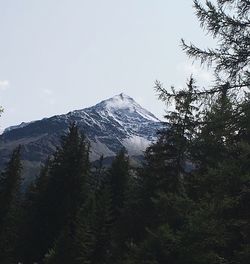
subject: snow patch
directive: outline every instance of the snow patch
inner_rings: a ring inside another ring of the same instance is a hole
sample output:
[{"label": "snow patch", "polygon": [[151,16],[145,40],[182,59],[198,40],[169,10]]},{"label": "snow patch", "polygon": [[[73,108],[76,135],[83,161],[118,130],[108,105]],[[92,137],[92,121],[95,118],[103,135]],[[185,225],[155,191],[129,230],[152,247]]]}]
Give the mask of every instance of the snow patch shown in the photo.
[{"label": "snow patch", "polygon": [[138,103],[134,101],[134,99],[123,93],[120,94],[115,96],[109,99],[103,101],[95,106],[95,107],[99,108],[103,110],[103,108],[106,109],[106,114],[111,115],[111,113],[116,113],[116,111],[121,110],[125,110],[129,112],[130,114],[132,113],[136,113],[140,115],[143,118],[149,121],[155,122],[159,122],[161,121],[157,118],[151,113],[145,109],[141,107]]}]

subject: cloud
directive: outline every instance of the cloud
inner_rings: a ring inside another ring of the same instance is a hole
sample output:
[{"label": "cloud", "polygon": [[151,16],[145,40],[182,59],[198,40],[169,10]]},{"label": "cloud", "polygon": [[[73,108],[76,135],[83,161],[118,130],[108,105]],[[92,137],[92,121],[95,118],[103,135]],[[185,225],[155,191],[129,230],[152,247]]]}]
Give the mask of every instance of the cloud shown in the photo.
[{"label": "cloud", "polygon": [[7,80],[0,80],[0,90],[4,91],[5,90],[7,89],[9,85],[9,81]]},{"label": "cloud", "polygon": [[198,64],[194,64],[187,62],[183,62],[177,66],[177,70],[178,70],[183,72],[185,76],[190,77],[188,76],[193,75],[194,78],[200,82],[205,83],[211,83],[213,79],[213,76],[210,70],[208,69],[204,69],[203,67],[196,65]]}]

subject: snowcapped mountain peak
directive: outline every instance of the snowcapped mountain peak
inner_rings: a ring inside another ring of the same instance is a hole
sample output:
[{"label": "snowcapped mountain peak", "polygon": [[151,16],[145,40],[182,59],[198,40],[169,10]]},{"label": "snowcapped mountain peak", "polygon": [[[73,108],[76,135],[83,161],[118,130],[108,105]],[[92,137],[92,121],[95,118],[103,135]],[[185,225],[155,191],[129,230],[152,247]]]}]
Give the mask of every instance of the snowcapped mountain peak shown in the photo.
[{"label": "snowcapped mountain peak", "polygon": [[114,96],[110,98],[103,101],[96,105],[97,107],[101,107],[109,109],[133,109],[137,104],[134,100],[134,99],[123,93],[121,93],[119,94]]},{"label": "snowcapped mountain peak", "polygon": [[133,116],[138,115],[144,119],[145,119],[149,121],[157,122],[161,121],[157,118],[151,113],[142,107],[131,97],[123,93],[114,96],[101,102],[92,108],[94,108],[99,112],[105,112],[110,115],[122,113],[130,116],[133,115]]}]

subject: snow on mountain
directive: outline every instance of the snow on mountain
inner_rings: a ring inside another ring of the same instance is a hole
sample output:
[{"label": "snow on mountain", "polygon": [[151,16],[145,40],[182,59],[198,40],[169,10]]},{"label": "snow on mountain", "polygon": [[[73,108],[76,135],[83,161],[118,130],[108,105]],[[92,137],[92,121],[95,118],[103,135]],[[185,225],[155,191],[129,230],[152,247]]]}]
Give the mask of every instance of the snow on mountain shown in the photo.
[{"label": "snow on mountain", "polygon": [[[113,132],[115,136],[120,142],[122,146],[126,147],[130,155],[141,155],[142,153],[149,145],[155,138],[155,126],[159,128],[160,120],[147,110],[143,108],[130,97],[122,93],[109,99],[103,101],[92,107],[78,111],[76,111],[72,114],[85,116],[85,121],[96,125],[99,126],[103,133],[108,132],[109,134],[110,124],[113,124],[114,129]],[[103,134],[100,138],[95,136],[95,142],[97,138],[102,144],[103,140]],[[113,148],[112,151],[117,152]]]},{"label": "snow on mountain", "polygon": [[116,114],[117,111],[121,111],[124,110],[124,112],[128,112],[125,114],[132,116],[133,114],[137,114],[141,116],[141,118],[155,122],[161,121],[157,118],[151,113],[145,109],[141,107],[138,103],[135,102],[133,98],[130,97],[123,93],[120,94],[115,96],[107,100],[103,101],[95,106],[97,108],[106,109],[110,115]]},{"label": "snow on mountain", "polygon": [[17,126],[8,127],[0,137],[0,165],[5,162],[12,149],[20,143],[23,145],[23,159],[26,164],[32,164],[33,168],[35,163],[39,164],[45,160],[47,156],[52,154],[56,148],[60,143],[60,136],[66,132],[70,123],[75,122],[88,138],[91,144],[91,160],[96,160],[102,155],[106,157],[114,156],[122,147],[126,148],[131,156],[137,156],[142,155],[144,150],[156,139],[156,132],[163,127],[162,122],[151,113],[143,108],[130,97],[122,93],[99,103],[94,106],[80,110],[76,110],[63,115],[59,115],[28,123],[23,123]]}]

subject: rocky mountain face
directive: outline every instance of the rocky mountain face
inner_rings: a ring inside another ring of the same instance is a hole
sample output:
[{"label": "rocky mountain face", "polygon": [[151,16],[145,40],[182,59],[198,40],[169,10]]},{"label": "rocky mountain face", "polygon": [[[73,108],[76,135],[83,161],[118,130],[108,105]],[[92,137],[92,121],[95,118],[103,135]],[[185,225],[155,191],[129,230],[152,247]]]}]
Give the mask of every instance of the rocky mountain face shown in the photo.
[{"label": "rocky mountain face", "polygon": [[28,123],[23,123],[17,126],[7,128],[1,136],[0,141],[0,168],[6,162],[13,148],[20,144],[22,145],[22,156],[24,167],[25,180],[36,174],[41,163],[45,161],[48,156],[52,154],[60,143],[60,137],[66,133],[70,123],[75,122],[87,137],[91,144],[91,153],[90,157],[92,161],[98,160],[101,155],[108,159],[116,154],[122,147],[126,148],[130,156],[135,159],[141,156],[148,145],[156,139],[156,133],[164,125],[153,114],[143,108],[130,97],[124,94],[120,94],[103,101],[94,106],[80,110],[73,111],[63,115],[59,115]]}]

